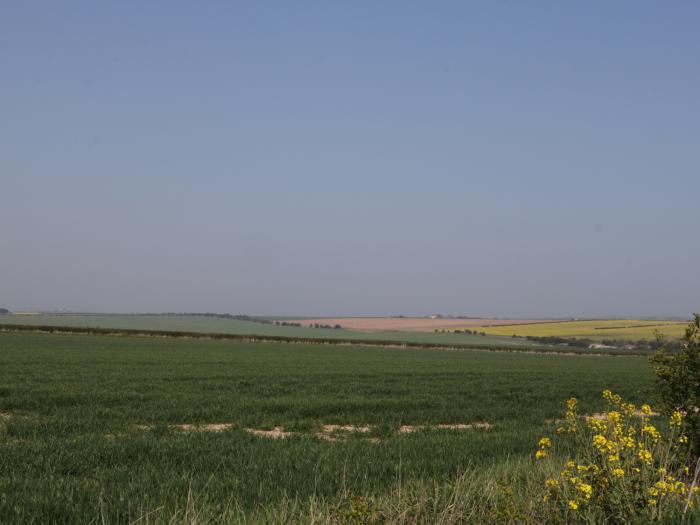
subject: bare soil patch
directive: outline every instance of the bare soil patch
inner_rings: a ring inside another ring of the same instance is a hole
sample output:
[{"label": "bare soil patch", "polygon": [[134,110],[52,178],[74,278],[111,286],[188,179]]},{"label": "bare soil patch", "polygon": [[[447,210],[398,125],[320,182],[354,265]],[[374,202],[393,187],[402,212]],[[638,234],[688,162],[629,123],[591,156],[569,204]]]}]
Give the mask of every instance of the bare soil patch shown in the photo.
[{"label": "bare soil patch", "polygon": [[493,426],[487,422],[477,422],[475,423],[449,424],[425,425],[402,425],[399,429],[399,433],[410,433],[431,428],[445,430],[461,430],[484,429],[488,429]]},{"label": "bare soil patch", "polygon": [[358,426],[354,425],[339,425],[329,424],[323,426],[323,432],[326,433],[344,432],[353,433],[367,433],[371,430],[369,425]]},{"label": "bare soil patch", "polygon": [[255,436],[273,439],[279,439],[289,437],[296,434],[292,432],[288,432],[284,431],[282,427],[274,427],[273,429],[269,430],[246,428],[245,431]]},{"label": "bare soil patch", "polygon": [[173,425],[173,427],[177,428],[183,431],[190,432],[196,431],[215,432],[221,432],[229,429],[233,427],[234,423],[215,423],[213,424],[187,424]]}]

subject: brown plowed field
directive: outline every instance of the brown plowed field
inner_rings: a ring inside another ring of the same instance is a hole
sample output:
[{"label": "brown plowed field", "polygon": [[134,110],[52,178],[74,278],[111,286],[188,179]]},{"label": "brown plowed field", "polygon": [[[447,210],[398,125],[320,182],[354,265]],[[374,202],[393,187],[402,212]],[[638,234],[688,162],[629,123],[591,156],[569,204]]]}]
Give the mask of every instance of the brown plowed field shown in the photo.
[{"label": "brown plowed field", "polygon": [[486,318],[454,319],[438,319],[411,317],[400,318],[380,317],[351,317],[347,318],[332,318],[304,319],[292,321],[307,326],[315,324],[332,325],[341,325],[344,329],[369,332],[390,331],[432,331],[436,329],[462,329],[467,328],[472,329],[484,326],[495,326],[538,323],[547,321],[526,319],[490,319]]}]

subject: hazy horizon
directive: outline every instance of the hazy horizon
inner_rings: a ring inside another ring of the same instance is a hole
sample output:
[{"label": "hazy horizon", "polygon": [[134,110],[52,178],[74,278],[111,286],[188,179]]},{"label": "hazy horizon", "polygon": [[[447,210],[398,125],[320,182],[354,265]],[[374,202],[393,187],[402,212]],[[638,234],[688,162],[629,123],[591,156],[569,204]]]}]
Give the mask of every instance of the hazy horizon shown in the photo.
[{"label": "hazy horizon", "polygon": [[0,20],[0,104],[0,309],[98,312],[213,312],[270,316],[425,315],[434,313],[517,318],[687,317],[700,309],[700,258],[698,198],[700,194],[700,67],[700,3],[617,2],[613,3],[447,4],[436,6],[403,3],[305,4],[110,4],[7,4]]}]

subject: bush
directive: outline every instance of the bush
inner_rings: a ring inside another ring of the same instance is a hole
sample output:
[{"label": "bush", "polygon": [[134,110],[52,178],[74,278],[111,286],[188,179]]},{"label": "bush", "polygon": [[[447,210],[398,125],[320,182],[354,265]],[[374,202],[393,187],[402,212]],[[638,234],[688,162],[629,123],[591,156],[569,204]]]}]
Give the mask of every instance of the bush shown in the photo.
[{"label": "bush", "polygon": [[670,351],[666,345],[658,349],[652,359],[662,402],[662,408],[668,415],[674,411],[681,411],[685,416],[688,435],[691,442],[691,452],[696,457],[700,457],[700,415],[699,411],[700,403],[700,314],[696,314],[686,330],[684,341],[676,351]]},{"label": "bush", "polygon": [[555,445],[572,446],[573,455],[569,457],[564,469],[545,482],[543,498],[549,522],[572,523],[679,523],[697,518],[694,512],[689,512],[696,504],[698,489],[695,478],[688,467],[688,441],[683,414],[677,410],[671,414],[666,431],[659,430],[652,422],[653,411],[649,405],[644,405],[639,409],[607,390],[602,395],[609,405],[606,413],[582,417],[577,412],[577,402],[574,397],[567,402],[566,424],[557,429],[557,444],[549,437],[542,438],[534,458],[546,462]]}]

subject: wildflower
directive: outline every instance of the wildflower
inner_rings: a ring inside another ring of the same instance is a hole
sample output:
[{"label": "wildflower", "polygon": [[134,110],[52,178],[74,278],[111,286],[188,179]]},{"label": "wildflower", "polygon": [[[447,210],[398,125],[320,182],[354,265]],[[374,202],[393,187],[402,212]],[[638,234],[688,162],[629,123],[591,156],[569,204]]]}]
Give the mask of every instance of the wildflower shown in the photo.
[{"label": "wildflower", "polygon": [[554,488],[558,487],[559,483],[558,480],[554,479],[547,479],[545,483],[546,487],[550,488]]},{"label": "wildflower", "polygon": [[620,443],[623,449],[624,448],[630,448],[628,449],[634,448],[635,442],[634,438],[627,436],[620,438]]},{"label": "wildflower", "polygon": [[660,437],[660,434],[656,428],[652,425],[644,425],[642,429],[642,434],[645,434],[649,436],[654,442],[658,441]]},{"label": "wildflower", "polygon": [[682,444],[686,444],[688,443],[688,439],[687,436],[683,435],[679,437],[679,442]]},{"label": "wildflower", "polygon": [[577,487],[587,501],[590,500],[592,493],[592,486],[589,484],[583,483],[579,483]]},{"label": "wildflower", "polygon": [[578,502],[575,500],[570,500],[568,503],[568,505],[569,509],[573,510],[577,510],[579,507]]},{"label": "wildflower", "polygon": [[651,465],[652,461],[652,455],[650,451],[644,448],[641,448],[638,453],[638,456],[640,460],[641,460],[648,465]]},{"label": "wildflower", "polygon": [[624,477],[625,473],[623,469],[621,468],[615,468],[614,470],[613,468],[612,475],[615,477],[620,478]]},{"label": "wildflower", "polygon": [[601,434],[598,434],[594,436],[593,440],[593,444],[600,449],[601,449],[606,446],[607,441],[606,437]]},{"label": "wildflower", "polygon": [[620,462],[619,461],[620,459],[618,454],[612,454],[608,456],[608,461],[612,463]]},{"label": "wildflower", "polygon": [[647,416],[651,415],[652,411],[651,407],[647,404],[643,404],[641,408],[641,411],[643,415]]},{"label": "wildflower", "polygon": [[539,460],[547,456],[547,452],[544,450],[538,450],[535,454],[535,458]]},{"label": "wildflower", "polygon": [[609,411],[607,415],[608,420],[612,421],[613,422],[619,422],[621,418],[621,416],[620,412],[616,411]]},{"label": "wildflower", "polygon": [[680,427],[682,423],[683,418],[683,414],[679,411],[677,410],[672,413],[670,420],[670,425]]},{"label": "wildflower", "polygon": [[671,486],[666,482],[662,480],[657,482],[656,481],[655,487],[659,489],[661,491],[662,495],[668,491]]},{"label": "wildflower", "polygon": [[542,437],[539,441],[539,445],[542,449],[546,448],[550,448],[552,445],[550,438],[546,437]]}]

